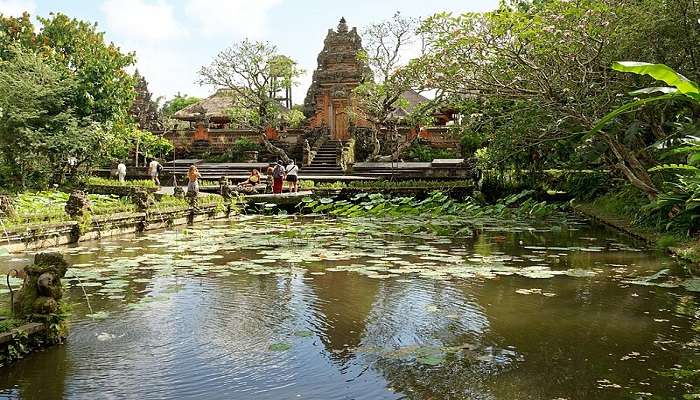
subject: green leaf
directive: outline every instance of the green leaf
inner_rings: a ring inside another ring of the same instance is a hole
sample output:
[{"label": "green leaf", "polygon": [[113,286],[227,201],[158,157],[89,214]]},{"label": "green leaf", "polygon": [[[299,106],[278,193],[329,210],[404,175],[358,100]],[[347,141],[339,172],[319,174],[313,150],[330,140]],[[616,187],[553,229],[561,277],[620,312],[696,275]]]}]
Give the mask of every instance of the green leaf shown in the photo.
[{"label": "green leaf", "polygon": [[688,79],[671,68],[663,64],[655,64],[640,62],[616,62],[612,65],[615,71],[634,73],[640,75],[648,75],[659,81],[662,81],[678,89],[679,92],[697,100],[700,101],[700,89],[696,83]]},{"label": "green leaf", "polygon": [[612,121],[620,115],[637,109],[649,104],[672,99],[679,95],[673,94],[664,95],[648,98],[640,99],[627,103],[621,106],[605,116],[582,138],[586,140],[599,132]]},{"label": "green leaf", "polygon": [[630,95],[635,96],[646,94],[662,93],[667,94],[675,94],[679,92],[677,88],[665,87],[651,87],[647,88],[636,90],[629,93]]},{"label": "green leaf", "polygon": [[684,164],[663,164],[665,165],[660,165],[649,169],[650,172],[655,172],[673,170],[679,170],[683,171],[696,173],[700,173],[700,169],[696,167],[690,165]]}]

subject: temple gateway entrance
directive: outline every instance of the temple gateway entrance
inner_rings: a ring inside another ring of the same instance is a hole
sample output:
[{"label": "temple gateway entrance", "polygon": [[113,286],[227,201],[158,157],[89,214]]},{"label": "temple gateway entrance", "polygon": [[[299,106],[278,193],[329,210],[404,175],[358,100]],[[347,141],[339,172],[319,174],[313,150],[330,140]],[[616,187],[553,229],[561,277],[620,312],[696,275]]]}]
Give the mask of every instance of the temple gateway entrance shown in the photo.
[{"label": "temple gateway entrance", "polygon": [[333,140],[348,140],[350,136],[348,130],[348,114],[342,106],[335,109],[333,121],[333,128],[331,131],[331,136]]}]

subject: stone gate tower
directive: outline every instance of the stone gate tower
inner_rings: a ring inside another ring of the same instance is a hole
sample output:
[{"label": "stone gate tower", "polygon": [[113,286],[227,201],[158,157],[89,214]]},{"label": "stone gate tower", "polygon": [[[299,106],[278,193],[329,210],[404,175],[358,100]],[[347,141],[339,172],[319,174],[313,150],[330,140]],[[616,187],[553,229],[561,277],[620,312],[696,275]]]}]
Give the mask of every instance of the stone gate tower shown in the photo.
[{"label": "stone gate tower", "polygon": [[324,47],[318,56],[318,65],[313,74],[312,83],[308,91],[304,104],[304,112],[311,128],[327,128],[332,139],[339,140],[345,140],[349,138],[348,130],[350,122],[349,109],[354,106],[352,98],[352,90],[363,82],[373,79],[372,72],[366,64],[358,59],[358,55],[363,49],[361,39],[355,27],[349,30],[345,18],[341,18],[337,31],[330,29],[324,42]]}]

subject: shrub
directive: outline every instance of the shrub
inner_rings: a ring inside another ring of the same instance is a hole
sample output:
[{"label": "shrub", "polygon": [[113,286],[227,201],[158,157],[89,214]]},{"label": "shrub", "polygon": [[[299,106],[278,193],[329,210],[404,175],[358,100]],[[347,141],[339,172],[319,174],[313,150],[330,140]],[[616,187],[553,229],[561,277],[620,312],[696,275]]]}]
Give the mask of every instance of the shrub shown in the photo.
[{"label": "shrub", "polygon": [[483,142],[483,138],[479,135],[472,132],[468,132],[461,136],[460,143],[460,150],[462,157],[467,158],[472,156],[478,149],[482,147]]},{"label": "shrub", "polygon": [[422,141],[418,140],[409,147],[406,151],[406,158],[411,161],[430,162],[436,159],[457,158],[458,154],[454,151],[443,149],[436,149],[429,144]]}]

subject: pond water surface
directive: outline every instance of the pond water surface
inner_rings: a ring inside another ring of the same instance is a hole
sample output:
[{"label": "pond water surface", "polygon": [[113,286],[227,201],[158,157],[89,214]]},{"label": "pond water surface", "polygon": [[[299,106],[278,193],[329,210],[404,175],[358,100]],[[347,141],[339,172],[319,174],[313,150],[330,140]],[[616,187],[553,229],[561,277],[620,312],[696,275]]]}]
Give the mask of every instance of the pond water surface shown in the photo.
[{"label": "pond water surface", "polygon": [[[672,260],[642,247],[627,237],[574,218],[556,222],[520,223],[484,223],[479,234],[461,238],[395,233],[397,221],[254,217],[87,243],[61,249],[73,265],[67,276],[72,313],[71,331],[66,344],[42,351],[0,370],[0,397],[31,399],[73,398],[314,399],[614,399],[679,398],[699,391],[700,317],[697,296],[677,284],[682,273]],[[4,259],[6,269],[26,265],[29,255]]]}]

